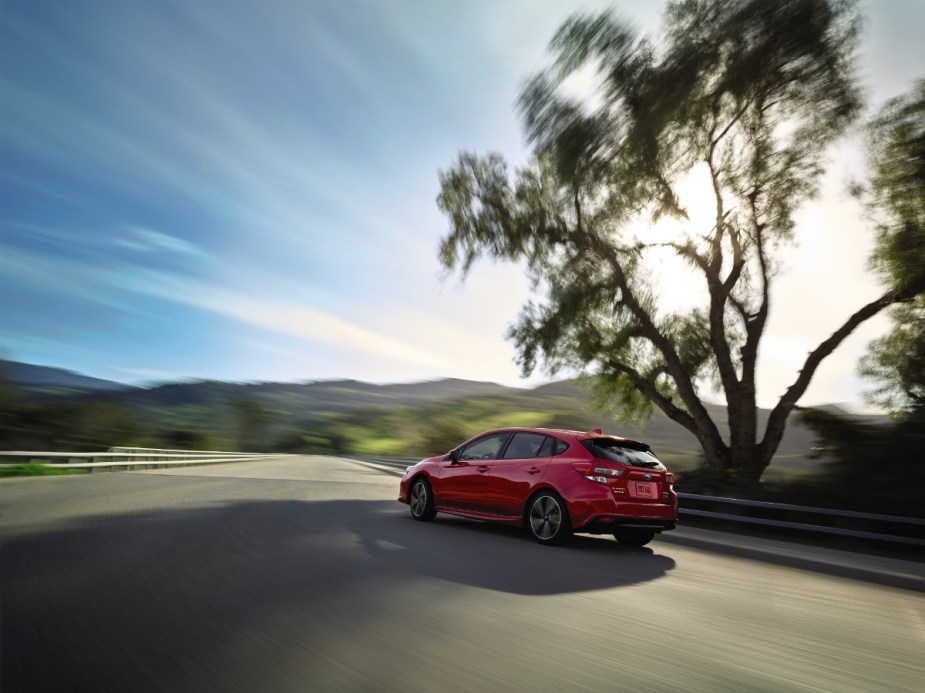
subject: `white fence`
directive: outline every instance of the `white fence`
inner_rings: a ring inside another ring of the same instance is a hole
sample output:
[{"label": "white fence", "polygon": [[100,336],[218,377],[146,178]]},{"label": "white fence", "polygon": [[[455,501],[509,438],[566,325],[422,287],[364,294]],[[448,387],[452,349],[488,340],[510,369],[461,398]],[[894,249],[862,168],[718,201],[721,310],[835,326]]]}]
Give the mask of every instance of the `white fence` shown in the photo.
[{"label": "white fence", "polygon": [[215,451],[198,451],[121,447],[114,447],[105,452],[91,452],[85,453],[71,452],[9,451],[0,451],[0,456],[3,466],[26,463],[38,463],[52,467],[74,469],[84,469],[90,472],[99,471],[128,471],[138,469],[154,469],[175,466],[190,466],[234,462],[253,461],[290,456],[282,454]]}]

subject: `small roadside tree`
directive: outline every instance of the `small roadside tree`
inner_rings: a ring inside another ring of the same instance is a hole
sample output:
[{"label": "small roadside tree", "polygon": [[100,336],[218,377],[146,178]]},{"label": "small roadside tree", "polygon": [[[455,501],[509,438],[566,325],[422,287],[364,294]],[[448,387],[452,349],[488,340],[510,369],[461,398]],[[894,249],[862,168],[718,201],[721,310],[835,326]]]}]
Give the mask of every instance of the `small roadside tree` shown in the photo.
[{"label": "small roadside tree", "polygon": [[[779,446],[788,417],[822,361],[859,325],[885,308],[922,291],[921,281],[891,284],[883,294],[859,309],[808,355],[802,368],[770,414],[763,436],[758,429],[755,377],[758,351],[771,307],[772,284],[794,231],[793,211],[818,191],[823,151],[853,122],[862,106],[852,61],[860,24],[853,3],[839,0],[683,0],[668,4],[661,45],[640,38],[610,15],[571,17],[551,41],[552,65],[528,82],[518,102],[534,157],[511,175],[502,156],[464,153],[440,177],[439,206],[450,220],[450,232],[441,242],[440,258],[445,268],[465,274],[480,255],[523,262],[535,287],[546,289],[545,303],[527,305],[510,331],[525,375],[542,360],[551,373],[566,367],[591,376],[598,394],[619,404],[625,412],[645,417],[656,406],[698,438],[708,465],[757,481]],[[672,314],[660,311],[650,272],[652,257],[668,248],[703,276],[708,298],[705,307]],[[656,244],[642,241],[633,223],[669,217],[688,220],[677,187],[696,171],[704,172],[715,212],[706,228],[689,228],[675,240]],[[581,68],[592,69],[599,82],[596,102],[580,102],[563,94],[563,83]],[[725,440],[699,395],[706,382],[724,392],[730,435]]]}]

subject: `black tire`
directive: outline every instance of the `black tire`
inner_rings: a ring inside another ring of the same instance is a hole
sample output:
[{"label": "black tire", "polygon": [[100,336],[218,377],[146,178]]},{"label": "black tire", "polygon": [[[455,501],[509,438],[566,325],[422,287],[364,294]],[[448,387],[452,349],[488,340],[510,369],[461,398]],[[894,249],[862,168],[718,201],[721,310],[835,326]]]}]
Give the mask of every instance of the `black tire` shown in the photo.
[{"label": "black tire", "polygon": [[631,547],[642,547],[649,543],[654,537],[656,532],[652,530],[632,529],[626,529],[614,533],[615,538],[621,545]]},{"label": "black tire", "polygon": [[419,521],[431,521],[435,516],[433,492],[429,483],[425,478],[421,477],[414,481],[409,492],[409,505],[412,517]]},{"label": "black tire", "polygon": [[532,498],[525,514],[525,523],[533,538],[541,544],[550,545],[556,545],[564,543],[570,539],[572,535],[570,518],[564,502],[559,495],[551,491],[542,491]]}]

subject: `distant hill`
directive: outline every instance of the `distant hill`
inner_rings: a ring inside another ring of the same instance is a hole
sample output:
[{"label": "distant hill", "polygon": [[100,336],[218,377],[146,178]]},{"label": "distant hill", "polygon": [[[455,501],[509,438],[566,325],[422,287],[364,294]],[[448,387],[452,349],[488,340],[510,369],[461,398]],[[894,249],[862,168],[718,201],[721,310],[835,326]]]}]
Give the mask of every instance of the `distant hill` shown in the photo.
[{"label": "distant hill", "polygon": [[353,380],[339,380],[298,383],[265,382],[253,383],[240,383],[216,381],[202,381],[186,383],[170,383],[125,393],[125,397],[138,404],[158,406],[198,406],[221,405],[242,398],[252,398],[269,407],[292,412],[310,413],[317,410],[330,411],[346,411],[364,407],[388,406],[405,408],[451,398],[507,394],[521,391],[493,383],[451,379],[415,383],[379,385]]},{"label": "distant hill", "polygon": [[66,390],[105,392],[131,390],[136,388],[120,383],[86,376],[70,371],[58,368],[30,364],[6,360],[0,360],[0,372],[8,381],[17,385],[33,388],[60,388]]}]

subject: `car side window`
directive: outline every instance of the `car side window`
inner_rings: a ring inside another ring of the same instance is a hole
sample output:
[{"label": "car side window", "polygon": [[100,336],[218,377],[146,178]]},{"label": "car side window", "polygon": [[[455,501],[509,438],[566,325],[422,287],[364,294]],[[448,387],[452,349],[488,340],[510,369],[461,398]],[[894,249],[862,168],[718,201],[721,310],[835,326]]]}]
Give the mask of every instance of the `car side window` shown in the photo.
[{"label": "car side window", "polygon": [[558,439],[555,439],[555,447],[553,455],[560,455],[566,451],[570,447],[568,443]]},{"label": "car side window", "polygon": [[460,460],[464,461],[469,460],[487,460],[498,459],[500,450],[510,434],[506,432],[502,433],[498,433],[483,437],[473,442],[464,448],[460,455]]},{"label": "car side window", "polygon": [[554,446],[556,439],[551,437],[547,436],[544,441],[541,447],[537,456],[540,457],[548,457],[553,455]]},{"label": "car side window", "polygon": [[516,432],[504,453],[504,459],[525,459],[534,458],[539,456],[539,452],[544,443],[546,436],[541,434],[526,432]]}]

